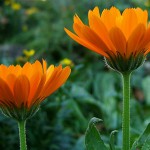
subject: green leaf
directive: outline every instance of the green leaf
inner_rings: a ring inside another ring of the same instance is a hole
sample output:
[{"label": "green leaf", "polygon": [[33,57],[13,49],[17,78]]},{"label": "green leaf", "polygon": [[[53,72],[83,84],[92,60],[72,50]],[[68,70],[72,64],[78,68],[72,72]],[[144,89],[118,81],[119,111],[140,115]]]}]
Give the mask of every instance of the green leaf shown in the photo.
[{"label": "green leaf", "polygon": [[149,141],[150,137],[150,123],[149,123],[146,128],[145,130],[138,139],[138,140],[135,141],[132,146],[131,150],[136,150],[138,149],[136,148],[141,149],[141,148],[144,150],[147,150],[142,148],[144,146],[147,147],[148,147],[148,143],[150,143],[150,139]]},{"label": "green leaf", "polygon": [[71,88],[71,96],[74,98],[82,98],[86,99],[84,98],[93,99],[92,95],[88,93],[88,92],[85,88],[80,86],[76,84],[73,84]]},{"label": "green leaf", "polygon": [[117,133],[119,131],[115,130],[111,132],[110,137],[110,150],[115,150],[114,137],[116,132]]},{"label": "green leaf", "polygon": [[[93,82],[94,86],[93,89],[94,87],[94,93],[95,97],[96,97],[102,100],[102,101],[110,97],[110,96],[113,97],[117,96],[118,93],[117,93],[115,89],[116,88],[115,85],[116,81],[117,83],[118,75],[115,73],[110,73],[108,74],[107,72],[105,73],[100,72],[102,73],[97,73]],[[108,83],[110,84],[105,84]],[[114,77],[115,75],[115,79]]]},{"label": "green leaf", "polygon": [[97,129],[96,126],[96,124],[100,123],[102,120],[94,117],[94,118],[91,119],[89,123],[88,127],[86,131],[85,138],[85,142],[86,150],[108,150],[103,141],[101,138],[100,134]]},{"label": "green leaf", "polygon": [[76,142],[72,149],[73,150],[85,150],[85,147],[84,142],[85,136],[83,134]]},{"label": "green leaf", "polygon": [[140,150],[150,150],[150,136],[149,136],[146,141],[142,147],[142,149]]}]

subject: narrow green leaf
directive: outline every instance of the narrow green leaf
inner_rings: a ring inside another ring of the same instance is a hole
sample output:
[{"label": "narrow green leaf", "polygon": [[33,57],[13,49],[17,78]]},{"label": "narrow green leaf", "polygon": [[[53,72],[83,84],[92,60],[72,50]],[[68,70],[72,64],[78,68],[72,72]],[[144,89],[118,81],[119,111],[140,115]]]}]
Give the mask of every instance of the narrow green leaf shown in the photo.
[{"label": "narrow green leaf", "polygon": [[119,131],[115,130],[111,132],[110,137],[110,150],[115,150],[114,137],[116,132],[117,133]]},{"label": "narrow green leaf", "polygon": [[97,129],[96,126],[96,124],[100,123],[101,121],[102,123],[102,120],[94,117],[94,118],[91,119],[89,123],[88,127],[86,131],[85,138],[85,142],[86,150],[108,150],[103,141],[101,138],[100,134]]},{"label": "narrow green leaf", "polygon": [[[131,150],[136,150],[138,149],[136,148],[141,149],[144,144],[145,142],[146,144],[146,142],[150,137],[150,123],[149,123],[146,128],[145,130],[138,139],[138,140],[135,141],[132,146]],[[147,149],[142,149],[145,150]],[[146,146],[146,145],[145,144],[145,146]]]}]

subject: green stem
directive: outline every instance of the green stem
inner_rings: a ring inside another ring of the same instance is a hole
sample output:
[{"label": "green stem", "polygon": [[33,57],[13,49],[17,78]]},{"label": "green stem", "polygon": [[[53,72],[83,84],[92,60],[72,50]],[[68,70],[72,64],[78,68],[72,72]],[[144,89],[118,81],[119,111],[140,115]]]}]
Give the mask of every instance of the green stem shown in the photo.
[{"label": "green stem", "polygon": [[22,121],[18,122],[19,131],[20,145],[20,150],[27,150],[26,139],[26,133],[25,129],[26,121]]},{"label": "green stem", "polygon": [[123,81],[123,107],[122,120],[122,124],[123,140],[123,150],[130,150],[130,77],[131,73],[129,72],[125,73],[122,73]]}]

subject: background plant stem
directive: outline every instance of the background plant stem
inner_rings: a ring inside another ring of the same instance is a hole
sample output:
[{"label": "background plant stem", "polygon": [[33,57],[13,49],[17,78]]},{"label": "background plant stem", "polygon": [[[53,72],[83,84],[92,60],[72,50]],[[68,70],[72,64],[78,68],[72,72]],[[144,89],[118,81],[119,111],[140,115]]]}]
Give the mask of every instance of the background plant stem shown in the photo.
[{"label": "background plant stem", "polygon": [[26,121],[22,121],[18,122],[19,131],[20,145],[20,150],[27,150],[26,139],[26,130],[25,129]]},{"label": "background plant stem", "polygon": [[130,150],[130,77],[131,73],[129,72],[125,73],[122,74],[123,80],[123,107],[122,120],[122,124],[123,140],[123,150]]}]

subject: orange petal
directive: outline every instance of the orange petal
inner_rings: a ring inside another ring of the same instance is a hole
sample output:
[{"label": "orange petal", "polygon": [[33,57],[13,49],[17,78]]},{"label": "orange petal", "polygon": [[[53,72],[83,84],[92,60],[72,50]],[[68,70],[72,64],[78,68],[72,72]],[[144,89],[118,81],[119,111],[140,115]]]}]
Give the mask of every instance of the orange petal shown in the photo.
[{"label": "orange petal", "polygon": [[107,57],[109,56],[105,53],[107,52],[105,52],[99,48],[85,40],[80,38],[76,35],[71,32],[67,29],[65,27],[65,32],[74,40],[80,44],[91,50],[93,50],[93,51],[106,57]]},{"label": "orange petal", "polygon": [[0,67],[0,75],[2,78],[6,78],[7,74],[9,73],[8,70],[8,69],[5,65],[1,64]]},{"label": "orange petal", "polygon": [[0,99],[1,103],[8,104],[10,107],[12,103],[13,104],[15,105],[13,93],[11,91],[7,83],[1,78],[0,79]]},{"label": "orange petal", "polygon": [[107,53],[111,52],[110,51],[108,47],[103,41],[97,34],[98,33],[96,33],[91,29],[87,26],[84,26],[82,29],[82,33],[84,37],[84,39],[93,45],[94,45],[100,49]]},{"label": "orange petal", "polygon": [[28,106],[28,109],[30,107],[33,100],[33,98],[35,95],[37,91],[39,85],[42,77],[41,74],[42,73],[36,72],[32,75],[32,76],[30,80],[30,93],[28,99],[28,104],[27,102]]},{"label": "orange petal", "polygon": [[10,89],[11,89],[12,93],[15,91],[13,91],[14,87],[14,84],[16,80],[16,76],[15,75],[11,73],[12,74],[8,74],[6,79],[7,83],[8,84]]},{"label": "orange petal", "polygon": [[45,82],[44,88],[42,90],[40,95],[44,96],[44,98],[46,94],[45,94],[48,89],[51,90],[53,89],[53,85],[54,87],[57,80],[57,77],[58,79],[61,73],[62,69],[62,67],[60,66],[57,67],[55,67],[53,72],[49,79],[48,78],[47,82]]},{"label": "orange petal", "polygon": [[37,90],[36,90],[34,95],[32,99],[31,100],[33,101],[29,101],[28,105],[29,103],[28,107],[30,108],[33,104],[34,106],[34,103],[41,101],[45,98],[41,93],[41,92],[44,88],[44,85],[46,80],[46,76],[44,73],[41,78],[40,83],[38,85]]},{"label": "orange petal", "polygon": [[54,70],[54,65],[50,65],[46,72],[46,81],[50,78]]},{"label": "orange petal", "polygon": [[140,53],[141,50],[143,50],[143,49],[139,49],[139,45],[144,36],[146,30],[144,25],[143,24],[139,24],[136,28],[132,33],[129,38],[127,42],[127,59],[131,54],[131,53],[135,54],[136,51],[137,54]]},{"label": "orange petal", "polygon": [[27,102],[30,90],[30,84],[28,78],[24,75],[20,75],[16,80],[15,84],[14,85],[14,95],[16,103],[19,108],[22,106],[28,107],[27,106]]},{"label": "orange petal", "polygon": [[47,64],[45,60],[43,58],[43,68],[44,74],[46,72],[47,68]]},{"label": "orange petal", "polygon": [[52,90],[51,91],[47,91],[46,95],[48,96],[50,94],[57,90],[60,86],[64,84],[64,83],[67,79],[69,76],[71,72],[71,71],[70,67],[66,67],[62,70],[61,74],[57,80],[57,81]]},{"label": "orange petal", "polygon": [[[83,22],[80,20],[80,18],[78,17],[78,15],[76,15],[74,16],[74,24],[73,24],[73,28],[76,34],[80,36],[81,35],[82,36],[80,33],[81,28],[84,26]],[[80,34],[80,35],[79,34]]]},{"label": "orange petal", "polygon": [[80,26],[76,23],[74,23],[73,26],[73,28],[76,34],[81,38],[83,38],[82,31],[82,29],[83,25],[82,27]]},{"label": "orange petal", "polygon": [[111,9],[110,10],[106,9],[104,9],[101,15],[101,18],[103,22],[106,26],[108,30],[108,31],[113,27],[116,25],[116,20],[120,15],[121,17],[121,15],[120,11],[116,8],[115,7],[111,7]]},{"label": "orange petal", "polygon": [[93,13],[98,17],[100,17],[99,7],[98,9],[97,5],[93,10]]},{"label": "orange petal", "polygon": [[36,71],[41,73],[42,75],[43,73],[43,69],[42,64],[38,61],[36,60],[34,64],[32,64],[32,69],[35,69]]},{"label": "orange petal", "polygon": [[117,27],[115,27],[111,29],[109,34],[111,39],[111,40],[116,48],[117,52],[118,51],[123,57],[125,53],[126,55],[126,40],[124,35],[121,30]]},{"label": "orange petal", "polygon": [[52,78],[49,80],[47,85],[45,85],[45,90],[43,91],[43,95],[46,97],[53,93],[55,91],[63,84],[64,84],[64,83],[67,79],[69,76],[71,71],[70,67],[65,67],[64,69],[60,70],[54,74],[55,79],[55,83],[54,80]]},{"label": "orange petal", "polygon": [[31,63],[27,62],[27,64],[26,62],[22,69],[22,74],[23,74],[29,78],[31,77],[33,71],[34,71],[32,67]]},{"label": "orange petal", "polygon": [[11,74],[12,72],[15,76],[19,76],[20,75],[22,71],[22,67],[19,65],[13,66],[13,69],[11,70]]},{"label": "orange petal", "polygon": [[136,14],[138,19],[138,22],[144,24],[146,28],[147,25],[148,15],[148,14],[147,10],[144,10],[144,12],[141,8],[137,8],[133,10],[137,13]]},{"label": "orange petal", "polygon": [[145,56],[150,52],[150,48],[146,50],[144,54]]},{"label": "orange petal", "polygon": [[139,49],[148,49],[146,48],[150,47],[150,26],[145,33],[144,37],[143,38],[139,44]]},{"label": "orange petal", "polygon": [[77,14],[75,15],[74,16],[74,23],[76,23],[80,25],[80,26],[85,25],[83,23]]},{"label": "orange petal", "polygon": [[110,49],[114,52],[116,51],[116,50],[110,39],[109,34],[106,27],[105,26],[102,21],[98,17],[94,15],[92,11],[89,11],[88,15],[89,19],[89,25],[92,30],[96,33],[97,33],[97,34],[109,48]]},{"label": "orange petal", "polygon": [[138,19],[135,11],[133,10],[135,9],[130,8],[129,9],[125,9],[122,15],[123,18],[122,23],[122,31],[123,31],[126,38],[128,41],[128,39],[130,35],[137,25],[138,23]]}]

